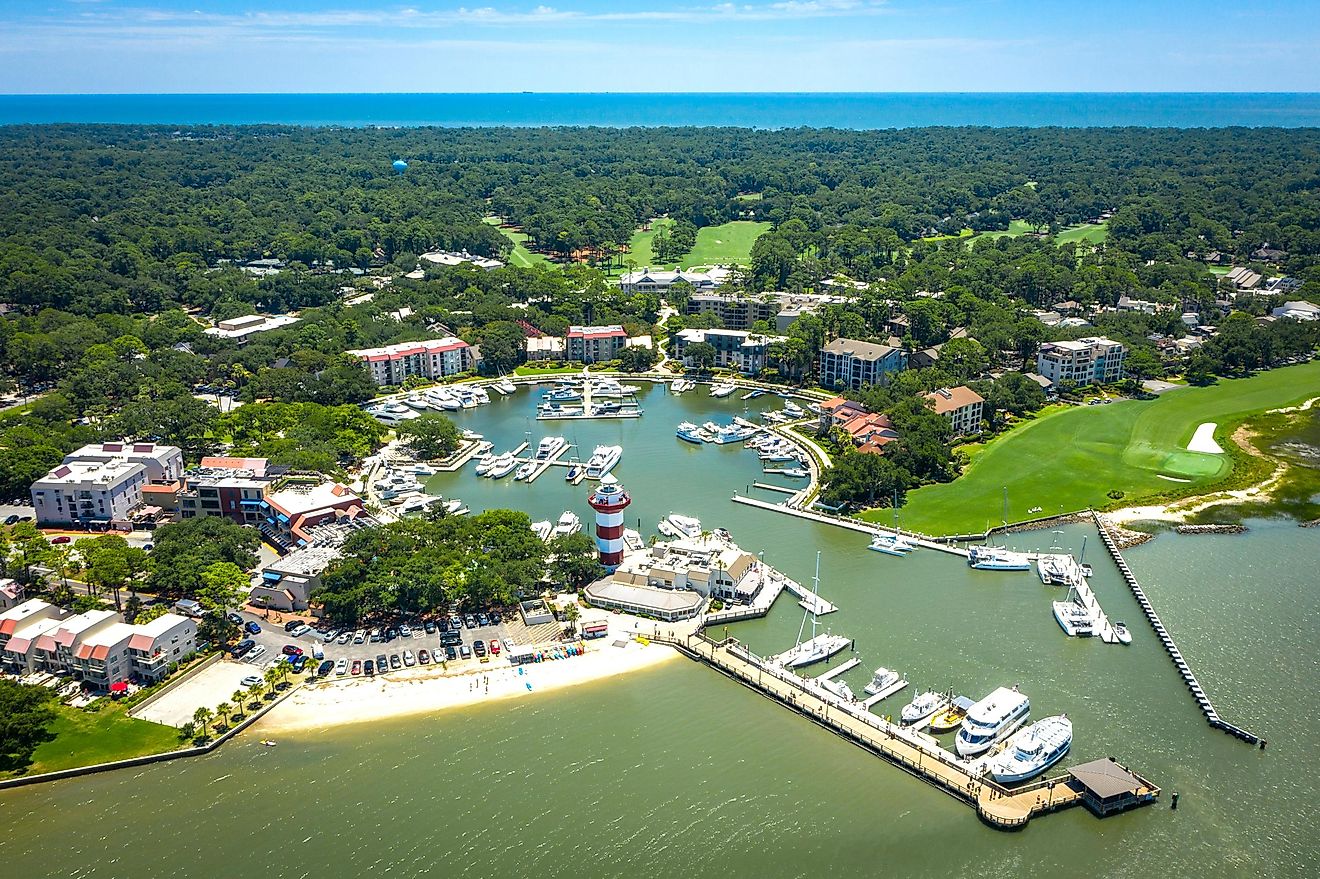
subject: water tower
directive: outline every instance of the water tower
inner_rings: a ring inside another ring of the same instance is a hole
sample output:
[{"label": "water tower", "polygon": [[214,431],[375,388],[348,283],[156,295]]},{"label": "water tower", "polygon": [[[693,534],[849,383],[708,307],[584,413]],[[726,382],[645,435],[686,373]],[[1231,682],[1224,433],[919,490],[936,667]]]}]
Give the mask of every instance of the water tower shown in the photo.
[{"label": "water tower", "polygon": [[597,488],[587,499],[596,514],[596,540],[601,564],[612,572],[621,564],[624,549],[623,532],[623,512],[631,502],[630,496],[614,477],[608,474],[602,477]]}]

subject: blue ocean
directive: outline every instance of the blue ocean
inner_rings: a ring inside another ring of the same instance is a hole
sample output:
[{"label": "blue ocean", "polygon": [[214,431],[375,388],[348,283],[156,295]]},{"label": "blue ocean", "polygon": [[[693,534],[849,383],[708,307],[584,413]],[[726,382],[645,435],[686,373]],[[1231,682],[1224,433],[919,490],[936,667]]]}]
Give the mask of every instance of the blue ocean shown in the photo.
[{"label": "blue ocean", "polygon": [[803,93],[681,94],[645,93],[395,94],[0,95],[0,124],[99,123],[187,125],[222,124],[277,124],[356,127],[479,126],[730,126],[775,129],[799,127],[882,129],[928,126],[1061,127],[1112,126],[1171,127],[1320,127],[1320,93]]}]

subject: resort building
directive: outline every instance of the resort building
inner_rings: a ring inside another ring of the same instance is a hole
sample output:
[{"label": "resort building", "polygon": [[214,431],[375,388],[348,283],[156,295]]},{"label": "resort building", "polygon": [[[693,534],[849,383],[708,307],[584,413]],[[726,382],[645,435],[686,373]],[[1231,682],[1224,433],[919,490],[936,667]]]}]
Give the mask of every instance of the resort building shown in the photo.
[{"label": "resort building", "polygon": [[306,610],[311,596],[321,586],[321,575],[329,565],[341,557],[341,547],[354,532],[373,523],[371,519],[361,516],[339,523],[312,526],[307,532],[309,539],[305,545],[266,565],[262,571],[260,582],[249,593],[249,602],[254,605],[286,612]]},{"label": "resort building", "polygon": [[0,578],[0,612],[6,611],[24,602],[25,591],[23,586],[11,578]]},{"label": "resort building", "polygon": [[224,516],[242,525],[257,526],[264,520],[262,507],[264,490],[273,478],[268,472],[268,461],[261,458],[205,457],[199,466],[184,474],[183,485],[177,496],[177,504],[181,519],[187,519],[202,516]]},{"label": "resort building", "polygon": [[559,360],[563,358],[565,350],[565,339],[555,336],[534,336],[526,338],[526,355],[529,362],[553,360]]},{"label": "resort building", "polygon": [[824,387],[857,389],[865,385],[886,383],[888,374],[905,369],[906,361],[902,350],[891,346],[842,338],[837,338],[826,344],[821,351],[819,365],[820,382]]},{"label": "resort building", "polygon": [[931,403],[935,411],[949,419],[955,437],[980,432],[984,405],[984,399],[964,385],[949,389],[941,389],[925,395],[925,399]]},{"label": "resort building", "polygon": [[264,315],[254,314],[218,321],[215,326],[203,330],[206,334],[223,338],[236,339],[241,342],[251,335],[293,325],[299,322],[301,318],[292,314],[274,315]]},{"label": "resort building", "polygon": [[722,286],[730,273],[729,269],[716,267],[704,272],[688,271],[667,271],[647,269],[629,272],[619,278],[619,286],[624,293],[654,293],[664,296],[674,284],[685,283],[698,292],[710,291]]},{"label": "resort building", "polygon": [[443,378],[474,370],[480,363],[479,351],[459,338],[450,336],[431,340],[395,344],[377,348],[351,350],[345,353],[364,363],[376,385],[400,385],[407,377],[416,375],[426,378]]},{"label": "resort building", "polygon": [[771,344],[784,341],[783,337],[762,335],[743,330],[709,329],[686,329],[679,332],[675,339],[675,356],[687,366],[693,366],[686,351],[693,344],[704,342],[710,344],[715,350],[714,366],[734,370],[749,375],[759,374],[766,367],[768,350]]},{"label": "resort building", "polygon": [[0,614],[0,668],[9,673],[23,675],[35,670],[36,651],[32,648],[39,637],[54,629],[69,616],[69,612],[39,599],[31,599]]},{"label": "resort building", "polygon": [[617,359],[621,350],[626,346],[628,339],[627,333],[623,327],[618,325],[606,326],[571,326],[566,337],[564,350],[567,359],[587,364]]},{"label": "resort building", "polygon": [[464,250],[459,252],[443,251],[434,251],[421,254],[420,259],[433,265],[452,267],[467,264],[488,271],[503,267],[504,263],[496,259],[474,255]]},{"label": "resort building", "polygon": [[183,469],[182,451],[177,447],[124,441],[90,444],[66,455],[63,463],[33,483],[30,490],[38,524],[44,526],[99,523],[128,522],[132,511],[142,504],[144,487],[152,483],[165,483],[177,480]]},{"label": "resort building", "polygon": [[1272,310],[1272,316],[1279,318],[1287,318],[1302,321],[1311,321],[1320,320],[1320,306],[1306,301],[1290,301]]},{"label": "resort building", "polygon": [[792,322],[805,314],[816,313],[824,304],[848,302],[846,296],[815,294],[791,294],[783,292],[767,292],[759,294],[746,294],[710,292],[694,293],[688,300],[685,311],[687,315],[712,314],[718,317],[723,327],[729,329],[750,329],[758,320],[773,325],[778,332],[785,332]]},{"label": "resort building", "polygon": [[1112,383],[1123,379],[1123,363],[1127,352],[1122,344],[1103,337],[1092,337],[1069,341],[1042,343],[1037,359],[1037,372],[1056,387],[1065,381],[1080,385]]},{"label": "resort building", "polygon": [[287,551],[315,541],[317,526],[332,525],[346,525],[360,519],[370,521],[362,500],[345,486],[317,477],[290,476],[270,485],[265,490],[260,508],[263,516],[258,528],[265,537],[279,548]]},{"label": "resort building", "polygon": [[716,598],[726,602],[749,604],[755,599],[770,576],[772,570],[727,539],[715,536],[683,538],[625,554],[618,568],[608,576],[589,585],[585,591],[586,600],[594,606],[673,621],[695,617],[709,599]]}]

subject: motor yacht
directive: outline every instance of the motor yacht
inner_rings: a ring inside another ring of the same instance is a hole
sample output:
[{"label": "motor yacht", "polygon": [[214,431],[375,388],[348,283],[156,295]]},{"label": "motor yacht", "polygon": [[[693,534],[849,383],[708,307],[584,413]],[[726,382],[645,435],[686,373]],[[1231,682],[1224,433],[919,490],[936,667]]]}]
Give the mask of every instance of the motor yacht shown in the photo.
[{"label": "motor yacht", "polygon": [[790,400],[786,402],[783,408],[784,414],[791,419],[798,419],[804,417],[806,413],[799,405]]},{"label": "motor yacht", "polygon": [[737,387],[733,382],[726,381],[715,384],[711,386],[710,393],[711,397],[718,398],[722,398],[727,397],[734,393]]},{"label": "motor yacht", "polygon": [[948,698],[943,694],[931,691],[927,691],[918,695],[900,710],[900,718],[902,723],[910,725],[919,723],[926,720],[949,705]]},{"label": "motor yacht", "polygon": [[754,426],[750,426],[736,423],[717,427],[713,434],[714,440],[717,444],[724,444],[742,442],[755,434],[758,429]]},{"label": "motor yacht", "polygon": [[694,537],[699,536],[702,530],[701,522],[698,518],[672,513],[665,519],[679,535],[687,537]]},{"label": "motor yacht", "polygon": [[531,523],[531,529],[536,536],[543,541],[549,541],[553,530],[553,524],[548,520],[543,520]]},{"label": "motor yacht", "polygon": [[705,442],[702,435],[701,429],[693,423],[685,421],[679,424],[676,431],[676,437],[690,443],[701,444]]},{"label": "motor yacht", "polygon": [[1015,733],[1008,741],[1006,748],[986,762],[987,771],[995,781],[1005,784],[1010,784],[1025,781],[1044,772],[1064,757],[1069,751],[1073,735],[1073,725],[1066,715],[1059,715],[1044,718]]},{"label": "motor yacht", "polygon": [[882,532],[876,534],[868,546],[871,550],[895,556],[904,556],[915,548],[912,544],[906,541],[900,536]]},{"label": "motor yacht", "polygon": [[492,384],[492,387],[499,393],[503,395],[508,395],[513,394],[516,390],[516,386],[508,376],[502,376],[498,381]]},{"label": "motor yacht", "polygon": [[621,397],[635,394],[641,389],[637,386],[625,385],[612,378],[607,377],[591,380],[591,393],[593,397]]},{"label": "motor yacht", "polygon": [[430,408],[422,394],[417,394],[404,398],[403,402],[410,407],[417,410],[426,410]]},{"label": "motor yacht", "polygon": [[527,479],[535,472],[537,465],[533,460],[520,464],[515,471],[514,475],[515,481],[522,481]]},{"label": "motor yacht", "polygon": [[670,389],[673,394],[681,394],[696,388],[696,383],[692,381],[680,378],[673,381]]},{"label": "motor yacht", "polygon": [[436,474],[437,470],[424,462],[416,462],[409,468],[410,472],[418,476],[431,476]]},{"label": "motor yacht", "polygon": [[622,535],[624,544],[627,549],[631,551],[637,551],[645,548],[645,544],[641,536],[640,532],[634,529],[625,528]]},{"label": "motor yacht", "polygon": [[574,513],[570,511],[565,511],[558,519],[552,531],[552,538],[580,532],[582,526],[579,517]]},{"label": "motor yacht", "polygon": [[559,387],[543,393],[543,399],[549,402],[575,402],[583,400],[582,392],[575,387]]},{"label": "motor yacht", "polygon": [[817,679],[816,682],[820,688],[842,700],[849,702],[856,702],[856,697],[845,681],[831,679],[825,680]]},{"label": "motor yacht", "polygon": [[550,460],[564,448],[568,445],[567,441],[564,437],[556,436],[550,436],[542,439],[538,444],[537,450],[534,456],[534,461],[541,462]]},{"label": "motor yacht", "polygon": [[498,479],[502,478],[512,472],[519,466],[518,461],[513,453],[509,452],[500,456],[493,462],[488,470],[486,475],[491,478]]},{"label": "motor yacht", "polygon": [[432,389],[426,393],[426,398],[433,408],[448,411],[454,411],[461,408],[461,403],[455,395],[446,389]]},{"label": "motor yacht", "polygon": [[1028,698],[1017,690],[1000,687],[971,707],[963,720],[955,742],[956,752],[963,757],[975,757],[985,752],[1017,730],[1030,714],[1030,703]]},{"label": "motor yacht", "polygon": [[469,409],[476,408],[479,404],[478,399],[471,389],[464,388],[457,391],[458,398],[462,409]]},{"label": "motor yacht", "polygon": [[468,514],[470,510],[461,500],[456,498],[443,501],[442,506],[447,514],[459,516]]},{"label": "motor yacht", "polygon": [[1130,645],[1132,641],[1132,636],[1126,625],[1123,621],[1114,621],[1111,625],[1112,630],[1118,642],[1125,645]]},{"label": "motor yacht", "polygon": [[971,546],[968,550],[968,563],[970,567],[980,570],[1019,571],[1030,570],[1031,565],[1030,560],[1026,554],[1009,551],[1005,548],[992,546]]},{"label": "motor yacht", "polygon": [[475,399],[478,405],[484,405],[490,403],[490,396],[484,388],[478,386],[471,389],[471,393]]},{"label": "motor yacht", "polygon": [[901,676],[896,672],[880,666],[873,673],[872,679],[864,688],[864,692],[868,695],[875,695],[889,689],[901,681]]},{"label": "motor yacht", "polygon": [[602,445],[595,448],[593,455],[587,463],[586,473],[587,478],[598,479],[609,473],[618,464],[623,451],[622,447],[617,445]]},{"label": "motor yacht", "polygon": [[479,476],[487,476],[494,463],[500,457],[490,453],[486,453],[477,458],[475,473]]}]

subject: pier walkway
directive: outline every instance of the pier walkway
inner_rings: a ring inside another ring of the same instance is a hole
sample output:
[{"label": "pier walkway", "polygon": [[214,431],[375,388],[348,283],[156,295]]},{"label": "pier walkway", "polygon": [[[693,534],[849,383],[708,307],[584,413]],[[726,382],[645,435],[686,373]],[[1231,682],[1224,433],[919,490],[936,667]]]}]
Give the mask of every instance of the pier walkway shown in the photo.
[{"label": "pier walkway", "polygon": [[817,681],[825,681],[832,680],[836,677],[844,673],[861,664],[861,660],[854,657],[834,668],[830,669],[814,678]]},{"label": "pier walkway", "polygon": [[935,540],[923,535],[901,529],[895,529],[853,518],[832,515],[811,510],[804,510],[747,497],[736,493],[731,498],[734,502],[846,529],[873,536],[877,533],[897,534],[914,545],[960,556],[966,559],[968,550]]},{"label": "pier walkway", "polygon": [[1103,542],[1119,569],[1130,590],[1140,605],[1145,615],[1210,725],[1251,744],[1258,744],[1263,748],[1265,743],[1259,736],[1222,719],[1184,658],[1121,554],[1102,515],[1093,510],[1092,515]]},{"label": "pier walkway", "polygon": [[[868,750],[973,807],[982,819],[997,829],[1018,829],[1025,825],[1031,817],[1082,803],[1082,789],[1064,776],[1049,778],[1011,790],[975,773],[969,765],[954,758],[930,737],[888,722],[864,709],[860,703],[842,701],[813,683],[760,659],[734,638],[715,641],[702,634],[675,637],[658,634],[652,639],[667,644],[812,720],[823,727]],[[1134,793],[1152,800],[1160,791],[1151,784]]]},{"label": "pier walkway", "polygon": [[836,606],[807,589],[797,582],[788,578],[784,578],[784,588],[799,599],[799,605],[805,609],[814,613],[819,616],[837,611]]}]

